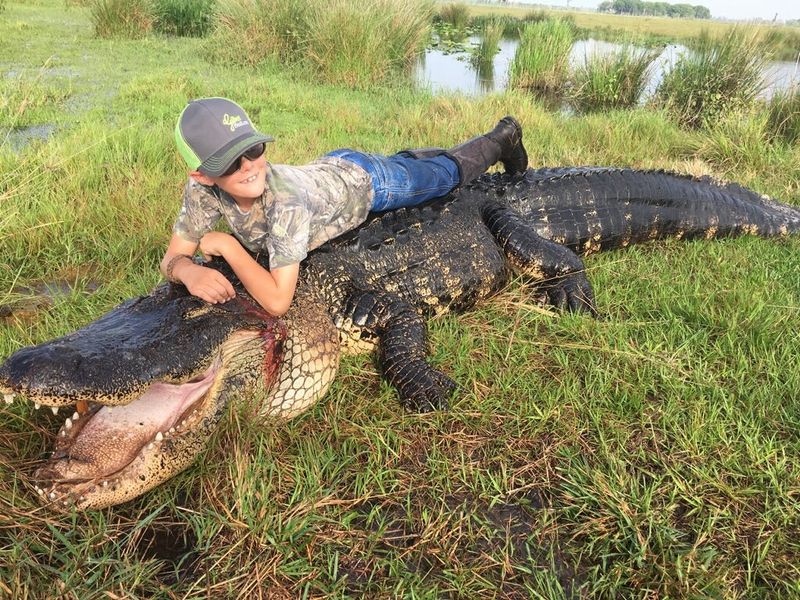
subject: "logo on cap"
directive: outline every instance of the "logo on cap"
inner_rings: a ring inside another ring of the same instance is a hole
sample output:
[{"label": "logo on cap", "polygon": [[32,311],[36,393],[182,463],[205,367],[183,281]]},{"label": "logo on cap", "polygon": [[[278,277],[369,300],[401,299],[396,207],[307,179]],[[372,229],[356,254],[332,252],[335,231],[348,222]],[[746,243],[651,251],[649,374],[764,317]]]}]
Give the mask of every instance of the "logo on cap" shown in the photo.
[{"label": "logo on cap", "polygon": [[243,121],[241,115],[236,115],[232,116],[226,113],[223,117],[222,123],[225,125],[230,127],[230,131],[233,132],[237,129],[248,124],[248,121]]}]

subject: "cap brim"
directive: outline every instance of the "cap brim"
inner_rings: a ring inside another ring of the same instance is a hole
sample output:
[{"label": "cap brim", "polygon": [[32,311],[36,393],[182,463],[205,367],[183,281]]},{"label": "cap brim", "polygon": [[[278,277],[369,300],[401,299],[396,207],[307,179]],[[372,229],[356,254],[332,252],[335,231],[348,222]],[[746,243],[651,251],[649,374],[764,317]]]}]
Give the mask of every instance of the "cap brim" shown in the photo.
[{"label": "cap brim", "polygon": [[223,174],[233,163],[236,159],[240,156],[249,148],[260,143],[273,142],[274,137],[256,132],[252,132],[231,142],[201,163],[198,168],[202,173],[210,176],[217,177]]}]

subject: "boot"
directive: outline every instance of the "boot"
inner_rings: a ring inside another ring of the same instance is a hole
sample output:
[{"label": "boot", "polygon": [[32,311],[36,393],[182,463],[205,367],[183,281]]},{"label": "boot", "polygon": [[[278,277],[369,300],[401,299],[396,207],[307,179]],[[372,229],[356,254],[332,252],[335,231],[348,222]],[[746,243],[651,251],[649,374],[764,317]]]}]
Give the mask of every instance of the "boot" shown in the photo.
[{"label": "boot", "polygon": [[481,136],[476,137],[449,150],[448,155],[453,158],[459,167],[460,181],[462,185],[478,177],[499,160],[503,163],[506,173],[513,175],[522,174],[528,167],[528,157],[522,141],[522,129],[518,122],[512,116],[507,116],[500,120],[493,130]]}]

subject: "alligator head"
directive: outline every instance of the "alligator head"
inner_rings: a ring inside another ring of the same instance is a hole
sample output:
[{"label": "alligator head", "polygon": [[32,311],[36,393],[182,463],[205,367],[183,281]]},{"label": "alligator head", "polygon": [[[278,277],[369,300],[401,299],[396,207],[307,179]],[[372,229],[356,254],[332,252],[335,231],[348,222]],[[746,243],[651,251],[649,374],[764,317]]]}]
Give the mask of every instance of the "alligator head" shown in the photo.
[{"label": "alligator head", "polygon": [[212,305],[188,294],[184,287],[164,284],[147,296],[129,300],[77,332],[43,344],[19,350],[0,365],[0,390],[8,403],[18,394],[39,405],[71,408],[57,436],[53,455],[33,474],[39,495],[59,507],[99,508],[129,500],[162,483],[191,464],[204,447],[233,394],[260,379],[265,386],[273,384],[282,360],[286,330],[283,322],[269,315],[243,293],[225,304]]}]

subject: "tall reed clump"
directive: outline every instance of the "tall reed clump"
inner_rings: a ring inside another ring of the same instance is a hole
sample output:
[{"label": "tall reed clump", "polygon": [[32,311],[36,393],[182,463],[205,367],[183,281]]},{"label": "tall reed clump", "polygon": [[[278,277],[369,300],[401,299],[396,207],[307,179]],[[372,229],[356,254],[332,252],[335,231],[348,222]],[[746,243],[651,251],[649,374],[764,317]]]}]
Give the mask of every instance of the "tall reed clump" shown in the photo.
[{"label": "tall reed clump", "polygon": [[306,28],[306,22],[311,4],[310,0],[217,0],[215,27],[206,49],[209,60],[225,64],[236,64],[242,66],[256,66],[269,59],[285,63],[294,61],[300,54]]},{"label": "tall reed clump", "polygon": [[438,15],[442,21],[451,25],[454,29],[463,31],[468,26],[470,19],[469,9],[465,3],[458,2],[446,3],[439,8]]},{"label": "tall reed clump", "polygon": [[689,127],[699,127],[706,121],[713,120],[725,113],[750,107],[764,86],[762,75],[766,60],[758,31],[751,28],[733,27],[718,39],[712,38],[707,31],[703,32],[690,52],[679,58],[673,68],[663,79],[656,92],[656,101],[674,115],[678,122]]},{"label": "tall reed clump", "polygon": [[202,37],[210,31],[213,23],[216,0],[152,0],[154,20],[154,30],[171,35],[194,37]]},{"label": "tall reed clump", "polygon": [[90,0],[89,6],[90,10],[90,17],[97,36],[105,38],[119,37],[130,38],[137,38],[146,35],[152,29],[153,19],[149,0]]},{"label": "tall reed clump", "polygon": [[573,87],[570,94],[572,102],[576,109],[588,112],[609,109],[630,108],[636,106],[643,92],[648,80],[649,67],[658,55],[660,51],[639,49],[627,44],[617,51],[606,55],[596,55],[589,57],[583,65],[576,68],[572,75]]},{"label": "tall reed clump", "polygon": [[505,24],[500,21],[487,21],[484,26],[479,44],[474,50],[472,57],[473,63],[480,66],[493,63],[494,57],[498,53],[500,40],[502,39],[505,29]]},{"label": "tall reed clump", "polygon": [[776,92],[771,98],[766,107],[767,117],[766,129],[771,139],[784,141],[791,145],[800,142],[800,85],[796,84],[790,89]]},{"label": "tall reed clump", "polygon": [[310,11],[304,43],[305,60],[324,81],[342,83],[355,88],[362,88],[381,81],[386,82],[397,76],[402,76],[407,72],[416,56],[423,51],[429,37],[433,8],[432,4],[425,0],[373,0],[367,3],[355,3],[350,0],[331,0],[325,3],[313,3],[317,9]]},{"label": "tall reed clump", "polygon": [[800,49],[800,27],[796,26],[771,26],[766,29],[764,43],[770,50],[772,55],[775,60],[782,60],[795,62],[798,58],[798,49]]},{"label": "tall reed clump", "polygon": [[520,35],[520,42],[510,68],[509,75],[510,87],[526,88],[545,93],[553,93],[562,88],[567,80],[569,55],[574,39],[574,31],[571,24],[561,19],[555,19],[527,24]]},{"label": "tall reed clump", "polygon": [[255,65],[271,60],[281,65],[294,64],[309,68],[323,81],[345,84],[352,87],[364,87],[380,81],[387,81],[404,71],[424,48],[429,36],[433,7],[429,0],[375,0],[360,5],[349,0],[333,0],[323,3],[312,0],[219,0],[217,26],[209,44],[209,57],[221,62]]},{"label": "tall reed clump", "polygon": [[[492,21],[504,23],[504,36],[514,38],[519,38],[523,29],[527,24],[544,21],[552,18],[543,10],[532,10],[527,12],[521,17],[505,14],[492,13],[484,15],[478,15],[471,19],[470,24],[474,29],[484,29],[487,23]],[[562,16],[562,20],[573,22],[572,16]]]}]

